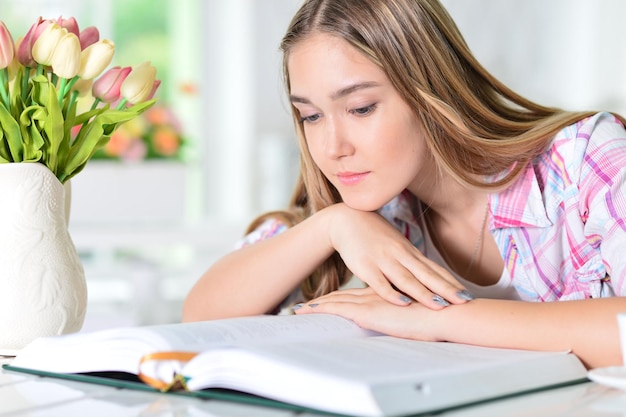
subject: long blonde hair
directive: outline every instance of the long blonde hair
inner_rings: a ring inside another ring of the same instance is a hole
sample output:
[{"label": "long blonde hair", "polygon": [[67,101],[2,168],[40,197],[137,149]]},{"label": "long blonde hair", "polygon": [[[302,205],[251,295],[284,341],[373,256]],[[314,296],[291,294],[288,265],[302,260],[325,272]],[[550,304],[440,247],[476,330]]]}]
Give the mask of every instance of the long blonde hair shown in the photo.
[{"label": "long blonde hair", "polygon": [[[415,113],[423,127],[426,144],[439,168],[467,186],[488,189],[502,188],[512,183],[529,163],[544,150],[555,134],[564,127],[595,112],[569,112],[537,104],[518,95],[489,74],[473,56],[456,25],[438,0],[306,0],[292,20],[281,44],[286,89],[290,91],[289,73],[287,63],[291,49],[314,33],[324,33],[343,38],[384,70],[394,86]],[[250,225],[251,231],[265,218],[278,217],[291,226],[324,208],[342,201],[339,193],[318,169],[309,153],[297,110],[291,106],[301,153],[300,173],[288,211],[267,213]],[[337,289],[347,279],[348,270],[337,252],[300,285],[304,296],[310,299]],[[482,181],[478,179],[497,176],[498,180]]]}]

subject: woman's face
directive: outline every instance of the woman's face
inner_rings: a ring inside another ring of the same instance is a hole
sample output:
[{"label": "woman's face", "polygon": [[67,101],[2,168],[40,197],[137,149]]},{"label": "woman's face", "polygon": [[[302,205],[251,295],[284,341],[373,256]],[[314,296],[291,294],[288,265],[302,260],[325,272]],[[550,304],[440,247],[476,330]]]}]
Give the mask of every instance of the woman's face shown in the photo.
[{"label": "woman's face", "polygon": [[298,110],[309,150],[317,166],[340,193],[344,202],[352,208],[367,211],[377,210],[420,178],[425,159],[425,147],[418,120],[393,86],[383,70],[343,39],[325,34],[315,34],[295,46],[288,57],[288,66],[292,103]]}]

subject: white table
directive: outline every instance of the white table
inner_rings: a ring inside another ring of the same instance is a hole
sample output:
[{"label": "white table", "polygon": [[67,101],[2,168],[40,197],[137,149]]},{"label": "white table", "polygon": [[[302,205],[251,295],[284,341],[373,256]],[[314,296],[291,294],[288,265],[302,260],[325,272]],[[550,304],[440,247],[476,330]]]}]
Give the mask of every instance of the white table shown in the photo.
[{"label": "white table", "polygon": [[[91,384],[5,372],[0,369],[0,417],[101,417],[251,417],[313,417],[311,413],[297,413],[289,411],[220,401],[185,398],[173,395],[126,390]],[[438,415],[446,417],[626,417],[626,392],[609,388],[593,383],[586,383],[467,407]]]}]

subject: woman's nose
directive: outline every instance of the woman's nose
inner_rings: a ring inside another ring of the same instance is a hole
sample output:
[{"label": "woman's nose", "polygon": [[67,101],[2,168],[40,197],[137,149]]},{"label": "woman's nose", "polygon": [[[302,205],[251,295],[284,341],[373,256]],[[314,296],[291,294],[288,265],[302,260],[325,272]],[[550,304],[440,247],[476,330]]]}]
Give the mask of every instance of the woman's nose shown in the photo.
[{"label": "woman's nose", "polygon": [[335,159],[350,155],[354,153],[354,147],[352,143],[349,139],[349,132],[339,123],[335,121],[331,121],[326,125],[325,140],[325,152],[329,158]]}]

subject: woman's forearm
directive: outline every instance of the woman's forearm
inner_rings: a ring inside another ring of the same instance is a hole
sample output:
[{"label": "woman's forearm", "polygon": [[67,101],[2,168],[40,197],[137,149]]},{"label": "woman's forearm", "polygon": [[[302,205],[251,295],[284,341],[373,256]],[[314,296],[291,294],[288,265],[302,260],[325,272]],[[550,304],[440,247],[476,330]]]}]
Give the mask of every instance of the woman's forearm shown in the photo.
[{"label": "woman's forearm", "polygon": [[431,314],[434,328],[441,340],[487,346],[539,350],[571,350],[590,368],[622,363],[618,328],[616,316],[621,312],[626,312],[626,297],[540,303],[515,301],[480,299],[461,305],[453,305],[441,311]]},{"label": "woman's forearm", "polygon": [[194,321],[245,315],[263,314],[272,310],[283,300],[316,268],[334,252],[328,237],[328,208],[310,217],[299,224],[280,234],[271,238],[240,249],[228,254],[213,264],[194,286],[186,298],[183,308],[183,321]]}]

